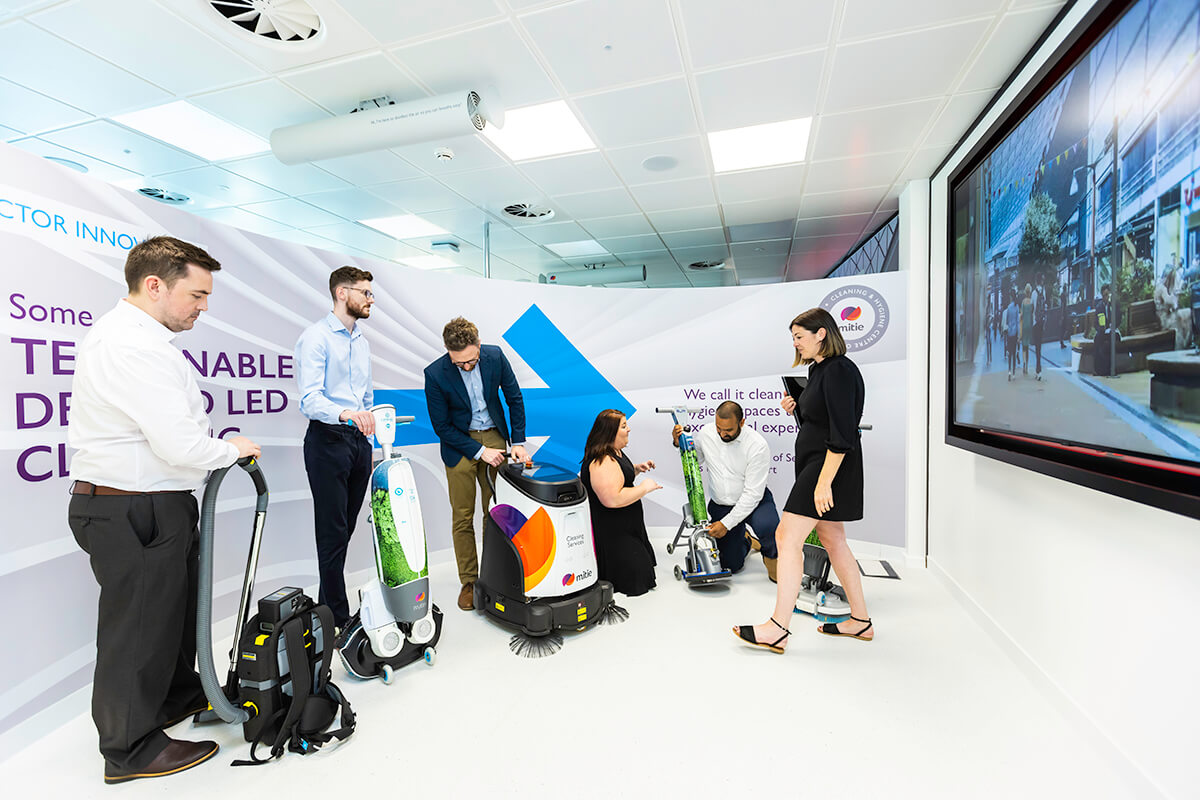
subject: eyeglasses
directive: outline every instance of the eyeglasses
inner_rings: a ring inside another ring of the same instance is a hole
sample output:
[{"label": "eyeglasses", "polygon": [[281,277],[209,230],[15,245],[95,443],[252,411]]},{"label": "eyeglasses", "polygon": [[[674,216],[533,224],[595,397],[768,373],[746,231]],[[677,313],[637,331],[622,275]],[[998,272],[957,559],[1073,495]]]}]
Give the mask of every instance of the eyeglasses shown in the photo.
[{"label": "eyeglasses", "polygon": [[351,286],[347,286],[346,288],[350,290],[362,292],[365,298],[369,300],[374,300],[375,296],[373,292],[369,290],[364,290],[360,288]]},{"label": "eyeglasses", "polygon": [[476,357],[476,358],[461,362],[457,361],[451,360],[451,363],[458,367],[465,369],[468,369],[478,363],[480,357]]}]

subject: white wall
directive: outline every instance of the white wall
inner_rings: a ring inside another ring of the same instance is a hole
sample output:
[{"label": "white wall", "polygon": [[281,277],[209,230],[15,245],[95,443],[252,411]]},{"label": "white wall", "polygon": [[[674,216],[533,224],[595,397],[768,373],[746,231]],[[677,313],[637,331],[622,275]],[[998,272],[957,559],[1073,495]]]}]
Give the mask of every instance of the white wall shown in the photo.
[{"label": "white wall", "polygon": [[[1200,651],[1189,614],[1200,605],[1200,522],[1073,485],[951,447],[944,444],[945,392],[945,342],[947,182],[954,160],[931,183],[929,286],[931,355],[929,389],[929,563],[1015,658],[1127,777],[1134,796],[1195,797],[1194,766],[1196,734],[1195,717],[1200,705],[1196,658]],[[1076,6],[1015,84],[1019,87],[1094,3],[1085,1]],[[959,160],[972,142],[967,142],[954,156]],[[913,325],[922,326],[913,303]]]}]

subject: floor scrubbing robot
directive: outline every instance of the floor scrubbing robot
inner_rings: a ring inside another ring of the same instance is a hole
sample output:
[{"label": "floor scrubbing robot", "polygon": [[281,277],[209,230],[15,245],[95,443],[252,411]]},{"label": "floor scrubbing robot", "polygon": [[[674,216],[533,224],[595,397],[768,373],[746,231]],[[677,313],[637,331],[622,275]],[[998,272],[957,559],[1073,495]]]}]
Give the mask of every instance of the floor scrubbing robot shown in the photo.
[{"label": "floor scrubbing robot", "polygon": [[677,580],[685,580],[689,586],[714,584],[731,578],[732,572],[722,568],[716,540],[708,532],[709,520],[704,489],[694,442],[690,436],[691,426],[687,423],[688,413],[699,411],[684,407],[656,408],[656,413],[670,413],[676,425],[683,427],[678,442],[683,470],[685,488],[688,501],[683,507],[683,518],[674,538],[667,546],[667,553],[671,555],[681,542],[686,540],[688,547],[684,567],[674,566],[674,573]]},{"label": "floor scrubbing robot", "polygon": [[554,464],[530,461],[506,464],[498,470],[492,506],[485,515],[482,556],[474,593],[475,608],[520,631],[509,644],[518,655],[538,656],[552,654],[563,644],[559,630],[583,630],[592,625],[623,621],[629,615],[613,603],[613,584],[598,579],[587,491],[576,473]]},{"label": "floor scrubbing robot", "polygon": [[373,470],[370,489],[370,505],[374,534],[376,576],[359,590],[360,607],[334,642],[347,672],[361,679],[380,678],[389,684],[396,669],[422,659],[430,666],[434,663],[444,615],[430,599],[428,572],[427,545],[413,470],[409,459],[392,453],[398,426],[415,420],[410,416],[398,417],[392,404],[381,404],[371,408],[376,420],[376,437],[383,451],[383,459]]}]

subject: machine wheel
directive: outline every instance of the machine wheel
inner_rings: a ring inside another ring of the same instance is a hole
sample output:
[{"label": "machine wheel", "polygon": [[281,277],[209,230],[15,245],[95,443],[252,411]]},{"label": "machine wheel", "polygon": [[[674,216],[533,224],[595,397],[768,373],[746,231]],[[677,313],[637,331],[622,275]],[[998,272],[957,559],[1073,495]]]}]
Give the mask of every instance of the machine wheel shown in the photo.
[{"label": "machine wheel", "polygon": [[430,646],[425,648],[423,652],[423,658],[425,663],[429,666],[433,666],[436,662],[437,654],[435,648]]},{"label": "machine wheel", "polygon": [[394,671],[392,667],[386,663],[381,666],[381,675],[382,681],[386,684],[391,684],[394,679]]},{"label": "machine wheel", "polygon": [[816,600],[817,605],[821,606],[825,605],[827,600],[825,592],[822,591],[817,593]]},{"label": "machine wheel", "polygon": [[677,580],[683,580],[683,571],[679,565],[675,565],[674,570],[674,575]]},{"label": "machine wheel", "polygon": [[666,549],[668,554],[673,554],[675,547],[674,542],[666,544]]}]

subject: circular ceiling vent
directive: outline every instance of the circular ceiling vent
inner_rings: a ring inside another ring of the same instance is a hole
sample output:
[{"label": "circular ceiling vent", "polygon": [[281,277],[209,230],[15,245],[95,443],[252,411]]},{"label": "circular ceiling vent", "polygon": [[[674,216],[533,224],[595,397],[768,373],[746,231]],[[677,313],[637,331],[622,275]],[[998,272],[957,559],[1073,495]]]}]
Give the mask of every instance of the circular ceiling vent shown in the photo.
[{"label": "circular ceiling vent", "polygon": [[515,203],[504,207],[503,213],[508,217],[524,221],[545,221],[554,217],[554,211],[550,207],[535,203]]},{"label": "circular ceiling vent", "polygon": [[291,43],[308,42],[323,32],[323,21],[315,9],[305,0],[208,0],[210,6],[228,21],[246,33],[262,40]]},{"label": "circular ceiling vent", "polygon": [[182,205],[190,202],[190,197],[182,193],[169,191],[161,188],[144,187],[137,190],[140,194],[170,205]]},{"label": "circular ceiling vent", "polygon": [[690,263],[688,266],[689,269],[698,271],[718,269],[723,267],[725,263],[723,260],[703,260]]}]

